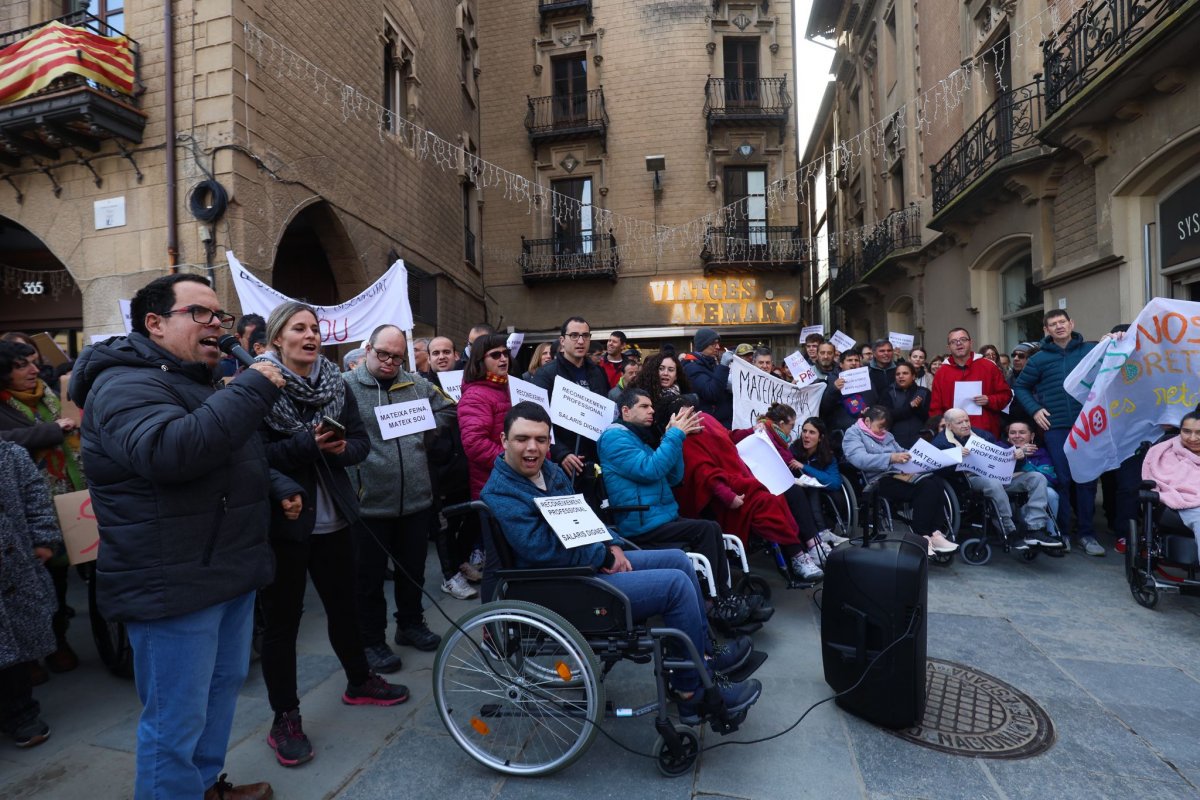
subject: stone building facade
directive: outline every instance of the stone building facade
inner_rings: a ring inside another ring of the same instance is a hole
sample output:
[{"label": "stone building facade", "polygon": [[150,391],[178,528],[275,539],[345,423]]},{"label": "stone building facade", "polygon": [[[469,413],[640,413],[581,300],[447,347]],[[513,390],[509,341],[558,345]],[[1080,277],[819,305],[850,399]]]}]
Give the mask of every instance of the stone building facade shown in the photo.
[{"label": "stone building facade", "polygon": [[[584,314],[598,334],[619,328],[644,347],[656,348],[666,340],[685,347],[698,326],[724,329],[726,345],[745,340],[795,347],[801,316],[800,276],[806,259],[794,204],[768,197],[770,185],[793,174],[796,164],[792,4],[760,0],[679,0],[644,4],[617,0],[528,0],[520,3],[479,0],[481,126],[484,157],[532,179],[538,189],[528,202],[509,202],[496,191],[487,192],[483,218],[485,282],[489,305],[534,341],[553,337],[566,315]],[[713,216],[728,206],[735,214]]]},{"label": "stone building facade", "polygon": [[[286,294],[325,304],[348,300],[381,275],[398,255],[407,263],[419,333],[445,333],[458,339],[485,314],[478,232],[480,198],[461,165],[441,163],[422,152],[386,109],[471,149],[480,139],[473,0],[339,1],[334,25],[329,4],[307,0],[177,0],[168,4],[113,0],[11,0],[0,7],[0,45],[10,45],[82,6],[93,14],[71,15],[65,22],[105,34],[125,33],[137,49],[135,90],[122,95],[71,77],[29,98],[0,103],[0,264],[6,273],[0,291],[0,329],[53,330],[63,346],[77,351],[89,335],[122,331],[119,303],[151,278],[174,268],[211,273],[225,308],[238,309],[223,253],[231,249],[255,275]],[[229,197],[222,214],[207,221],[217,199],[203,182],[214,181]],[[104,125],[109,114],[126,125]]]},{"label": "stone building facade", "polygon": [[[904,149],[869,148],[842,173],[826,177],[832,226],[846,245],[834,262],[838,275],[828,281],[836,318],[862,340],[905,327],[940,352],[947,329],[960,324],[972,330],[977,347],[990,342],[1004,349],[1041,334],[1041,314],[1052,308],[1068,308],[1085,337],[1096,338],[1118,322],[1130,322],[1151,295],[1200,299],[1200,251],[1194,238],[1200,222],[1200,67],[1193,44],[1200,30],[1200,3],[1181,0],[1068,0],[1050,5],[1014,0],[848,3],[818,0],[807,33],[836,40],[838,87],[802,162],[837,148],[837,142],[864,129],[897,123],[885,86],[908,79],[913,90],[902,94],[898,128]],[[871,191],[871,182],[896,174],[895,157],[905,162],[903,192]],[[916,222],[900,231],[887,220],[899,208]]]}]

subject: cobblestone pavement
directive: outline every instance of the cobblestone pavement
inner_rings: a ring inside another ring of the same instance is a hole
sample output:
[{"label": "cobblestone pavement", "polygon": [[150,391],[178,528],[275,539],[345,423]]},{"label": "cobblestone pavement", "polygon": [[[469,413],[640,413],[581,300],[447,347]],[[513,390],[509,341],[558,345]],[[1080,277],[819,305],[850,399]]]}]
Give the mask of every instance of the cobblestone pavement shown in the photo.
[{"label": "cobblestone pavement", "polygon": [[[339,703],[344,677],[326,642],[320,603],[311,590],[301,633],[299,673],[304,723],[317,751],[314,761],[291,771],[277,765],[265,741],[271,717],[259,669],[253,667],[239,703],[227,766],[232,781],[270,780],[280,800],[465,797],[476,798],[762,798],[1100,798],[1115,797],[1196,798],[1200,789],[1200,599],[1166,595],[1154,611],[1135,605],[1124,583],[1121,557],[1110,550],[1107,559],[1073,555],[1025,563],[999,553],[983,568],[956,562],[930,570],[929,656],[966,664],[1006,681],[1041,704],[1053,720],[1058,741],[1042,755],[1020,760],[987,760],[944,754],[905,742],[827,704],[819,706],[797,729],[768,743],[723,747],[705,754],[690,775],[675,779],[660,778],[651,760],[626,753],[601,736],[575,766],[543,779],[510,779],[475,765],[445,733],[431,701],[431,655],[401,647],[406,667],[395,677],[412,688],[412,700],[396,708],[350,708]],[[48,743],[27,752],[0,744],[0,797],[88,800],[130,797],[135,729],[139,706],[131,683],[109,675],[98,662],[89,635],[84,587],[73,576],[72,601],[79,612],[69,634],[84,663],[75,672],[55,676],[36,691],[54,733]],[[775,583],[776,617],[754,638],[771,657],[759,672],[765,693],[734,740],[774,734],[791,724],[808,705],[831,694],[823,680],[819,647],[819,614],[808,591],[786,591],[761,559],[754,566]],[[637,704],[650,696],[647,667],[621,664],[606,683],[610,700]],[[635,751],[648,752],[655,736],[650,719],[608,721],[604,729]],[[454,617],[467,611],[469,603],[447,599],[442,606]],[[436,557],[431,550],[427,583],[437,593]],[[428,621],[435,630],[446,630],[447,622],[431,610]],[[724,741],[705,731],[706,747]]]}]

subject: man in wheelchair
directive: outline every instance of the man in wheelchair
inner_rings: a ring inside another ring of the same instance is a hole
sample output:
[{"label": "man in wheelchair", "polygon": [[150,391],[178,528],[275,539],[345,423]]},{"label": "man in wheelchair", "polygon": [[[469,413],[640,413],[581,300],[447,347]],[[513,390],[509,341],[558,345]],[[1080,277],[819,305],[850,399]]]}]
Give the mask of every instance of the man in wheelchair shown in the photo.
[{"label": "man in wheelchair", "polygon": [[[1042,473],[1034,471],[1021,471],[1018,467],[1007,486],[996,479],[964,472],[968,484],[972,490],[982,493],[995,507],[1005,536],[1014,537],[1018,532],[1008,494],[1023,493],[1028,497],[1022,509],[1026,527],[1023,544],[1028,547],[1061,548],[1063,544],[1060,538],[1050,534],[1047,529],[1049,521],[1048,502],[1048,482]],[[951,408],[942,416],[946,427],[933,441],[932,445],[944,450],[959,446],[967,454],[966,446],[972,434],[990,443],[998,443],[989,431],[972,427],[969,415],[963,409]],[[1013,457],[1020,463],[1028,453],[1024,447],[1013,447]]]},{"label": "man in wheelchair", "polygon": [[[669,626],[684,632],[700,653],[710,653],[705,662],[710,672],[724,673],[736,669],[748,660],[753,646],[745,635],[723,648],[710,647],[701,589],[690,560],[679,550],[624,551],[618,537],[607,543],[594,543],[566,549],[542,516],[533,499],[574,495],[573,485],[561,468],[546,459],[549,450],[550,420],[546,410],[534,403],[522,402],[514,405],[505,418],[501,442],[504,448],[481,495],[498,522],[520,568],[586,566],[597,569],[596,577],[614,586],[628,597],[635,621],[661,615]],[[693,670],[680,670],[671,677],[671,688],[677,701],[681,722],[699,724],[706,710],[701,701],[701,677]],[[761,696],[761,683],[753,678],[723,685],[718,689],[727,713],[735,714],[747,710]]]},{"label": "man in wheelchair", "polygon": [[1155,481],[1160,502],[1168,508],[1175,510],[1180,518],[1192,531],[1200,544],[1200,410],[1187,413],[1181,420],[1179,435],[1155,445],[1147,452],[1142,469],[1143,479]]}]

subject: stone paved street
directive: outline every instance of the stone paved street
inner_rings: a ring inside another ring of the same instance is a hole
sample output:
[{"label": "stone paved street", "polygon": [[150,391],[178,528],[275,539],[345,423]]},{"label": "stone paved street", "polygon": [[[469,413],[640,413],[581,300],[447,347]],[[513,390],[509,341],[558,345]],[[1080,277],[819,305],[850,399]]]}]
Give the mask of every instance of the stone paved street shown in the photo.
[{"label": "stone paved street", "polygon": [[[300,679],[304,724],[316,747],[316,760],[296,770],[279,768],[265,742],[270,715],[258,666],[253,668],[239,704],[227,768],[233,780],[270,780],[278,798],[555,798],[855,798],[1194,798],[1200,794],[1200,602],[1167,594],[1153,612],[1135,605],[1123,582],[1121,557],[1111,551],[1104,560],[1078,555],[1023,563],[999,553],[985,566],[930,568],[929,655],[976,667],[1015,686],[1040,702],[1054,722],[1058,739],[1047,753],[1020,761],[981,760],[943,754],[907,743],[825,703],[795,730],[768,743],[720,748],[704,755],[692,775],[674,780],[661,778],[650,759],[635,757],[600,737],[581,761],[558,775],[536,780],[508,779],[479,767],[455,746],[438,720],[429,691],[432,656],[404,649],[405,667],[398,677],[412,688],[412,701],[398,708],[348,708],[339,702],[343,676],[325,641],[319,601],[310,590],[301,637]],[[77,672],[56,676],[37,690],[54,737],[35,750],[0,749],[0,796],[10,799],[92,800],[129,797],[138,704],[131,684],[108,675],[97,662],[86,624],[84,595],[77,582],[72,599],[80,613],[70,634],[85,663]],[[821,675],[817,611],[809,593],[776,589],[777,615],[755,639],[771,656],[760,672],[765,695],[735,739],[749,739],[775,733],[793,722],[807,705],[831,694]],[[646,668],[621,664],[607,682],[610,700],[637,703],[650,695]],[[604,729],[630,747],[647,753],[655,736],[650,719],[609,721]],[[469,604],[451,599],[443,605],[452,616],[464,613]],[[436,631],[447,627],[434,611],[428,619]],[[706,731],[705,746],[723,741]]]}]

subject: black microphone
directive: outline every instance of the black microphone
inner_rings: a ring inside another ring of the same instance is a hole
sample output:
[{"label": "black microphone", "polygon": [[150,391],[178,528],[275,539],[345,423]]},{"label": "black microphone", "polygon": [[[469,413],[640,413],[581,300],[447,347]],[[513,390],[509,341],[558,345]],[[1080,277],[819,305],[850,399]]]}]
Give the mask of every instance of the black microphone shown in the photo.
[{"label": "black microphone", "polygon": [[223,334],[218,341],[218,347],[222,352],[235,358],[244,366],[249,367],[254,363],[253,357],[241,346],[237,337],[230,334]]}]

